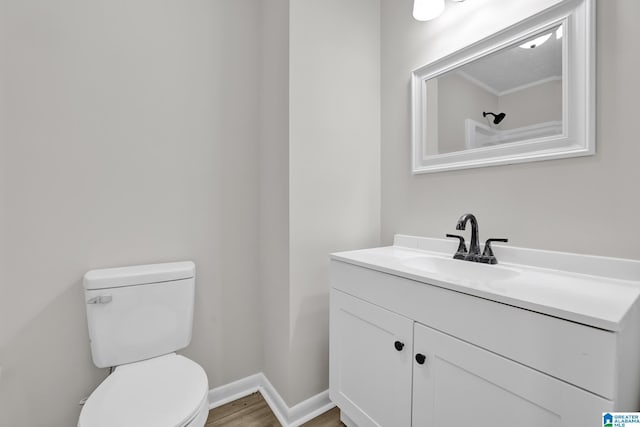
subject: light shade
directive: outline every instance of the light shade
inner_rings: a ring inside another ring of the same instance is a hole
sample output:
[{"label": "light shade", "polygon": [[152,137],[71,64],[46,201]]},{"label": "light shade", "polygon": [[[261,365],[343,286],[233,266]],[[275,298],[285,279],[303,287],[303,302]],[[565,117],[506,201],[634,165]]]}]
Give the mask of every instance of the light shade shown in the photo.
[{"label": "light shade", "polygon": [[421,21],[428,21],[436,18],[444,11],[445,7],[445,0],[414,0],[413,12],[413,16],[416,20]]}]

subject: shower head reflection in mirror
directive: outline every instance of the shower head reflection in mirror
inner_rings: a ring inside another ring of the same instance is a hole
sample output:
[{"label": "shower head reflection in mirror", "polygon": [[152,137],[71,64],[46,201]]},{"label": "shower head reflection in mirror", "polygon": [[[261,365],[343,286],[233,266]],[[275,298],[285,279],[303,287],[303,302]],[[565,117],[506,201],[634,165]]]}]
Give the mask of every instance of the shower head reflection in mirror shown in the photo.
[{"label": "shower head reflection in mirror", "polygon": [[501,123],[502,121],[506,116],[507,115],[503,112],[497,114],[490,112],[483,112],[482,114],[484,118],[485,117],[488,115],[490,115],[494,116],[493,123],[493,124],[497,125]]}]

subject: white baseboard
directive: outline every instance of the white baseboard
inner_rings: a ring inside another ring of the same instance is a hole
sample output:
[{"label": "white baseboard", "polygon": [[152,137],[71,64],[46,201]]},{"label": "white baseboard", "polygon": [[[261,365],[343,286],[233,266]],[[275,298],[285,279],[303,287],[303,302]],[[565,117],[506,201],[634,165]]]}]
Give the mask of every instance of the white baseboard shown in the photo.
[{"label": "white baseboard", "polygon": [[259,373],[210,390],[208,394],[209,404],[210,409],[223,405],[248,395],[259,390],[263,380],[263,374]]},{"label": "white baseboard", "polygon": [[258,373],[223,386],[218,387],[209,391],[209,405],[210,409],[220,406],[248,395],[256,391],[260,392],[280,423],[285,427],[297,427],[336,406],[329,400],[329,392],[327,390],[293,406],[289,407],[277,391],[263,373]]}]

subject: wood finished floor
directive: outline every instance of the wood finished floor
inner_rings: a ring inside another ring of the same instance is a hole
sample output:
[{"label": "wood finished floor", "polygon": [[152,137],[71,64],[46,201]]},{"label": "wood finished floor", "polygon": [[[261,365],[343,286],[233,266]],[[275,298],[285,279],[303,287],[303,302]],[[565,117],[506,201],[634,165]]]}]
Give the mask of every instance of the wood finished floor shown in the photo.
[{"label": "wood finished floor", "polygon": [[[205,427],[281,427],[281,425],[259,392],[255,392],[245,397],[214,409],[210,410],[209,414]],[[304,424],[303,427],[343,427],[344,425],[339,421],[340,416],[338,408],[334,408],[326,412]]]}]

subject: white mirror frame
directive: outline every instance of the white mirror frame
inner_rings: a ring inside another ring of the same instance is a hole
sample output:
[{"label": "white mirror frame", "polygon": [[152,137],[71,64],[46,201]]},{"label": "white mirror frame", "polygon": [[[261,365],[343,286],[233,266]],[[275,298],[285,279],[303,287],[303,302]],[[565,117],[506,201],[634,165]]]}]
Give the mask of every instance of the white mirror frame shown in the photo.
[{"label": "white mirror frame", "polygon": [[[416,174],[554,159],[591,155],[595,154],[595,0],[569,0],[558,4],[499,32],[412,72],[412,172]],[[517,45],[532,35],[554,27],[560,24],[564,24],[562,71],[563,87],[562,134],[512,143],[441,154],[427,154],[426,124],[427,110],[427,95],[426,82],[458,67],[510,46]]]}]

